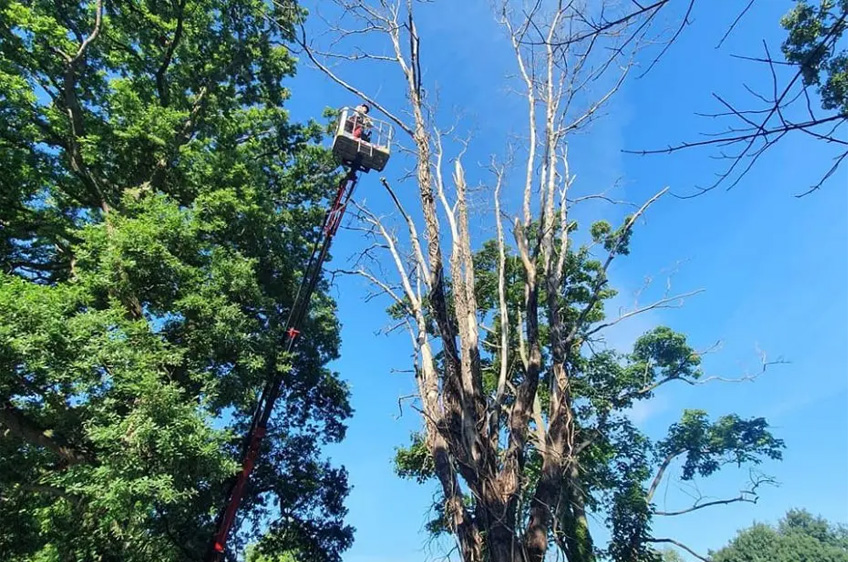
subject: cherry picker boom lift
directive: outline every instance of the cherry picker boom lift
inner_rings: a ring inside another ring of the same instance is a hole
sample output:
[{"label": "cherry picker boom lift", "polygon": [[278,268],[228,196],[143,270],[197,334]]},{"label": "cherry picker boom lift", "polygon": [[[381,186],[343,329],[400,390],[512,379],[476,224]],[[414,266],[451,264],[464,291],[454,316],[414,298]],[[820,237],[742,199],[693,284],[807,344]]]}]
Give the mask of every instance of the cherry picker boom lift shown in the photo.
[{"label": "cherry picker boom lift", "polygon": [[[301,332],[302,324],[308,313],[311,297],[323,273],[323,265],[359,178],[359,172],[382,171],[389,159],[392,129],[386,122],[366,117],[351,108],[343,108],[339,114],[339,121],[333,144],[333,153],[347,171],[340,183],[332,204],[325,215],[320,234],[305,268],[304,273],[285,326],[283,346],[286,352],[291,352],[295,347]],[[266,382],[256,406],[242,455],[242,468],[235,478],[228,492],[227,502],[217,518],[217,529],[205,558],[206,562],[221,562],[225,556],[228,536],[235,521],[238,508],[256,461],[276,401],[282,389],[282,377],[278,373]],[[361,135],[362,128],[368,128],[367,135]]]}]

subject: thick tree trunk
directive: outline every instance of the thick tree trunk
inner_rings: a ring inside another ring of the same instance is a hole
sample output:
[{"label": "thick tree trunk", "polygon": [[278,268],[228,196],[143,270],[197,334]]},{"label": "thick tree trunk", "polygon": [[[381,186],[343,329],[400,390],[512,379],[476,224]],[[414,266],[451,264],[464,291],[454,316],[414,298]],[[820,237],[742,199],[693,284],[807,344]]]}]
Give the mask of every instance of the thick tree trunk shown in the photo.
[{"label": "thick tree trunk", "polygon": [[528,526],[525,536],[525,547],[527,554],[527,562],[543,562],[547,551],[548,543],[548,532],[551,524],[553,504],[558,494],[557,469],[554,462],[548,456],[543,463],[542,473],[530,509],[530,517]]},{"label": "thick tree trunk", "polygon": [[487,485],[478,492],[477,518],[481,523],[486,538],[485,547],[487,562],[520,562],[524,560],[520,539],[516,533],[517,494],[511,490],[505,490],[499,486],[499,481],[491,479],[492,485]]},{"label": "thick tree trunk", "polygon": [[523,562],[523,557],[519,538],[515,536],[514,532],[504,522],[494,522],[488,533],[488,539],[486,544],[488,556],[487,562]]},{"label": "thick tree trunk", "polygon": [[463,503],[463,495],[451,463],[447,443],[431,425],[428,438],[428,448],[432,451],[436,474],[441,484],[445,500],[445,518],[449,529],[457,538],[463,562],[483,562],[483,542],[479,529]]}]

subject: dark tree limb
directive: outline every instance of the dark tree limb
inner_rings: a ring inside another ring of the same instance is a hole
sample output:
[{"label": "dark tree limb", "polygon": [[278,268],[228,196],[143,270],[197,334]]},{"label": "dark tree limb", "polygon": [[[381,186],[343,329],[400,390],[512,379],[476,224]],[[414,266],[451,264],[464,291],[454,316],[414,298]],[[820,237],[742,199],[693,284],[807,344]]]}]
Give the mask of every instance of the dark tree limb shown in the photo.
[{"label": "dark tree limb", "polygon": [[173,38],[169,41],[164,58],[159,68],[157,69],[155,77],[161,105],[166,108],[170,103],[170,93],[166,79],[166,75],[176,49],[182,36],[183,28],[185,6],[187,0],[180,0],[177,12],[177,23]]},{"label": "dark tree limb", "polygon": [[[717,180],[705,187],[696,186],[695,194],[674,196],[685,199],[699,196],[721,185],[727,185],[727,189],[733,188],[742,180],[765,153],[788,134],[802,132],[828,143],[847,144],[837,133],[848,121],[848,114],[841,111],[826,117],[815,117],[807,91],[808,84],[803,83],[803,70],[812,56],[830,48],[839,40],[841,31],[848,17],[848,12],[844,12],[808,55],[806,59],[797,65],[773,59],[764,41],[765,57],[736,57],[767,64],[771,75],[772,91],[765,95],[756,92],[744,85],[748,92],[765,106],[755,109],[744,109],[735,107],[717,95],[712,95],[729,111],[705,115],[712,118],[731,117],[739,120],[743,126],[731,127],[704,140],[683,142],[660,149],[638,150],[624,150],[625,153],[641,155],[666,154],[701,147],[734,148],[735,152],[720,151],[718,158],[729,162],[725,168],[717,174]],[[848,150],[836,156],[833,164],[813,186],[797,196],[801,197],[819,189],[824,182],[833,176],[848,156]],[[785,85],[781,87],[776,67],[788,64],[797,68]],[[804,102],[807,118],[801,120],[789,118],[786,113],[795,108],[800,99]],[[751,1],[734,22],[732,28],[750,8]]]},{"label": "dark tree limb", "polygon": [[756,504],[759,498],[758,488],[764,484],[776,485],[776,481],[772,478],[764,475],[758,474],[755,476],[752,472],[750,485],[748,489],[741,490],[737,497],[721,499],[702,502],[703,497],[697,498],[693,505],[688,508],[674,511],[654,511],[654,515],[667,516],[675,516],[682,515],[710,507],[735,503],[749,503]]},{"label": "dark tree limb", "polygon": [[30,444],[45,448],[62,458],[67,465],[90,463],[94,461],[90,454],[82,451],[53,434],[52,430],[43,428],[31,420],[10,402],[6,401],[0,407],[0,423],[4,426],[13,434]]},{"label": "dark tree limb", "polygon": [[757,504],[757,496],[749,497],[745,491],[737,497],[701,503],[696,504],[689,508],[675,511],[655,511],[653,514],[663,516],[674,516],[686,514],[702,509],[718,505],[726,505],[741,502]]}]

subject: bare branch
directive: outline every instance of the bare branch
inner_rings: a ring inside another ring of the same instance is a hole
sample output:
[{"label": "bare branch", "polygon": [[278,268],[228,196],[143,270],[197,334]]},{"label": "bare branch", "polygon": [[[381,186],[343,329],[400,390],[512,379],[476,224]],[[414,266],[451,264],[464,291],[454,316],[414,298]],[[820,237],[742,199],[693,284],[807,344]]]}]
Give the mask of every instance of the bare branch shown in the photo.
[{"label": "bare branch", "polygon": [[[397,401],[399,413],[395,418],[395,420],[399,420],[403,414],[402,405],[404,401],[414,401],[420,398],[419,393],[415,393],[411,394],[405,395],[399,397]],[[414,403],[412,406],[414,407]]]},{"label": "bare branch", "polygon": [[716,49],[720,48],[742,19],[754,4],[755,0],[749,0],[749,2],[737,16],[730,26],[728,28],[717,45],[716,44]]},{"label": "bare branch", "polygon": [[834,159],[834,163],[818,182],[806,191],[796,196],[800,198],[810,194],[819,189],[838,169],[842,163],[848,156],[848,150]]},{"label": "bare branch", "polygon": [[710,507],[721,505],[726,505],[739,502],[756,504],[759,498],[758,488],[763,485],[777,485],[776,480],[772,477],[760,473],[756,473],[752,470],[750,474],[750,481],[749,486],[745,489],[741,490],[738,496],[731,498],[704,501],[706,499],[699,491],[692,506],[685,509],[674,511],[654,511],[654,515],[669,516],[675,516],[689,513]]},{"label": "bare branch", "polygon": [[657,472],[652,481],[646,494],[645,499],[647,503],[651,503],[654,495],[659,485],[663,479],[668,468],[675,458],[676,458],[686,451],[679,451],[677,452],[672,452],[665,457],[658,468]]},{"label": "bare branch", "polygon": [[417,229],[411,217],[404,208],[400,202],[397,196],[384,176],[380,178],[381,183],[389,194],[393,202],[403,218],[407,226],[409,236],[417,262],[417,266],[421,269],[425,282],[429,286],[429,272],[426,260],[423,253],[418,234]]},{"label": "bare branch", "polygon": [[591,200],[601,200],[611,204],[618,205],[622,205],[635,206],[635,204],[631,202],[623,200],[617,200],[609,197],[603,194],[592,194],[590,195],[577,197],[573,199],[568,199],[567,202],[572,205],[586,201]]},{"label": "bare branch", "polygon": [[[681,381],[693,386],[706,384],[712,382],[740,383],[753,381],[766,372],[768,367],[772,365],[787,363],[780,359],[771,362],[766,360],[765,354],[762,354],[762,367],[760,371],[735,378],[729,378],[718,376],[711,376],[704,378],[691,378],[682,376],[682,372],[687,363],[685,358],[675,370],[660,380],[645,386],[628,395],[621,396],[618,400],[623,401],[653,392],[655,390],[661,386],[673,381]],[[709,350],[696,354],[701,356],[710,351]],[[646,369],[650,368],[649,364]],[[715,348],[718,344],[712,347]]]},{"label": "bare branch", "polygon": [[641,217],[648,208],[667,192],[670,188],[666,187],[653,196],[634,213],[625,224],[622,229],[615,247],[610,251],[606,260],[602,266],[592,289],[589,301],[579,315],[565,341],[571,343],[582,328],[584,322],[587,316],[596,303],[600,295],[600,291],[607,281],[606,273],[610,265],[622,247],[636,221]]},{"label": "bare branch", "polygon": [[386,62],[397,63],[396,57],[387,56],[368,53],[358,48],[356,54],[345,54],[314,50],[314,54],[326,58],[338,59],[352,62],[364,60],[372,60],[382,62]]},{"label": "bare branch", "polygon": [[658,62],[680,35],[685,27],[689,22],[689,17],[694,7],[695,0],[690,0],[690,1],[684,16],[678,28],[670,40],[666,42],[666,43],[661,51],[654,59],[648,67],[639,77],[644,77]]},{"label": "bare branch", "polygon": [[496,183],[494,191],[494,201],[498,251],[498,293],[500,316],[501,336],[500,367],[496,393],[494,401],[497,409],[504,394],[508,372],[509,350],[509,316],[506,297],[506,257],[503,227],[501,217],[500,196],[504,172],[503,168],[496,168]]},{"label": "bare branch", "polygon": [[[744,86],[755,98],[765,104],[764,108],[755,110],[740,110],[714,95],[730,112],[710,115],[716,117],[725,115],[737,118],[744,124],[743,128],[731,127],[702,141],[685,142],[662,149],[624,152],[642,155],[668,153],[699,147],[712,146],[719,148],[738,147],[735,153],[720,152],[720,158],[728,160],[729,164],[717,175],[717,179],[706,187],[696,187],[695,194],[675,197],[684,198],[697,197],[723,184],[730,190],[741,181],[766,152],[789,133],[802,132],[830,143],[845,143],[835,135],[836,129],[848,122],[848,114],[841,112],[822,118],[815,118],[806,91],[808,85],[803,83],[803,71],[811,57],[828,49],[837,41],[848,17],[848,12],[844,12],[814,48],[810,49],[806,59],[793,65],[798,68],[785,85],[781,88],[775,67],[782,63],[773,59],[764,41],[765,58],[737,57],[767,64],[772,78],[772,92],[768,98]],[[809,119],[797,121],[788,118],[786,113],[797,100],[805,100]],[[838,157],[819,182],[801,196],[816,190],[833,175],[848,155]],[[820,126],[834,124],[833,131],[824,134],[819,131]],[[750,8],[752,1],[746,7],[740,17]],[[762,116],[756,120],[748,116]]]},{"label": "bare branch", "polygon": [[397,271],[401,278],[403,288],[407,298],[408,298],[415,314],[421,314],[421,304],[412,286],[409,275],[398,250],[395,238],[386,229],[380,220],[372,213],[359,204],[353,201],[354,206],[360,211],[365,221],[377,228],[380,234],[385,240],[395,264]]},{"label": "bare branch", "polygon": [[307,44],[305,28],[301,26],[302,33],[298,43],[307,55],[311,62],[322,72],[335,82],[350,92],[364,100],[384,114],[400,128],[410,136],[414,136],[413,130],[402,120],[384,106],[375,100],[373,96],[368,95],[348,82],[341,78],[325,65],[320,62],[315,55],[312,48]]},{"label": "bare branch", "polygon": [[526,18],[524,30],[517,32],[512,28],[508,17],[504,14],[504,22],[510,33],[510,37],[520,71],[526,87],[526,94],[528,106],[528,126],[529,136],[524,193],[523,208],[525,229],[529,227],[531,219],[531,210],[530,206],[533,181],[533,173],[535,166],[535,157],[537,129],[535,109],[536,105],[535,86],[534,80],[531,75],[532,67],[528,70],[521,52],[520,44],[521,38],[526,30],[526,26],[530,24],[533,18]]},{"label": "bare branch", "polygon": [[750,493],[744,490],[739,496],[732,498],[720,500],[716,500],[697,504],[689,508],[676,511],[655,511],[653,514],[663,516],[675,516],[690,513],[701,509],[718,505],[725,505],[738,502],[757,503],[757,497],[748,495]]},{"label": "bare branch", "polygon": [[685,550],[692,555],[703,562],[711,562],[713,561],[709,558],[699,554],[684,544],[676,540],[668,538],[647,538],[648,542],[657,543],[668,543],[673,544]]},{"label": "bare branch", "polygon": [[651,19],[663,7],[667,4],[669,0],[659,0],[652,4],[642,7],[615,20],[589,25],[590,29],[584,33],[577,34],[564,41],[552,43],[558,47],[562,47],[581,42],[618,27],[621,27],[638,18],[647,14]]},{"label": "bare branch", "polygon": [[351,270],[337,269],[330,272],[333,274],[355,275],[363,277],[381,289],[383,294],[387,294],[398,304],[405,308],[410,316],[414,315],[414,313],[397,293],[388,285],[374,276],[373,274],[363,269]]},{"label": "bare branch", "polygon": [[[624,150],[625,153],[640,155],[667,154],[684,149],[754,140],[791,131],[809,129],[823,124],[847,120],[848,116],[839,114],[813,121],[807,121],[796,123],[789,123],[769,129],[761,129],[748,133],[729,137],[715,138],[702,141],[686,142],[673,146],[662,149],[644,150]],[[767,109],[767,113],[773,111]]]},{"label": "bare branch", "polygon": [[651,310],[667,308],[678,308],[683,305],[685,299],[705,291],[702,289],[692,291],[660,299],[650,304],[622,314],[617,318],[599,325],[586,332],[587,337],[604,329],[615,325],[624,320]]},{"label": "bare branch", "polygon": [[765,352],[757,349],[760,356],[761,367],[759,371],[747,374],[740,377],[732,377],[712,376],[692,381],[684,381],[690,384],[706,384],[712,382],[722,382],[729,383],[750,382],[755,380],[760,376],[766,373],[769,367],[773,365],[777,365],[788,364],[789,362],[781,358],[779,358],[773,361],[769,361]]}]

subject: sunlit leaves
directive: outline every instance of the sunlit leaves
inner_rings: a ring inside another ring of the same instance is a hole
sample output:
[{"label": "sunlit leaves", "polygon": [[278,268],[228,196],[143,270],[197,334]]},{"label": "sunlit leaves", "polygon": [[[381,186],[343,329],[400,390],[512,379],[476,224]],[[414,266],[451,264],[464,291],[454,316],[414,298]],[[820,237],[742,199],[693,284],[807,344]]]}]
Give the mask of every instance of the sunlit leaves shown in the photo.
[{"label": "sunlit leaves", "polygon": [[716,422],[711,423],[706,412],[701,410],[685,410],[680,421],[671,426],[667,437],[658,444],[658,454],[662,456],[685,455],[682,478],[689,481],[696,475],[709,476],[725,464],[733,463],[739,466],[746,463],[758,464],[765,458],[778,459],[782,458],[783,441],[772,436],[768,429],[768,425],[764,418],[742,419],[735,414],[720,417]]},{"label": "sunlit leaves", "polygon": [[740,532],[727,546],[710,556],[716,562],[848,562],[848,534],[844,526],[833,524],[804,510],[790,510],[776,528],[763,524],[757,524]]},{"label": "sunlit leaves", "polygon": [[795,7],[781,19],[781,24],[788,32],[788,36],[783,45],[783,51],[787,60],[799,66],[803,77],[804,85],[817,85],[824,109],[837,111],[843,114],[848,113],[848,50],[838,48],[844,44],[839,40],[848,28],[848,0],[821,0],[811,4],[804,0],[799,0]]},{"label": "sunlit leaves", "polygon": [[8,424],[0,435],[0,549],[9,560],[184,560],[203,553],[241,450],[241,440],[263,381],[277,373],[286,380],[242,514],[259,525],[237,525],[235,549],[276,521],[265,543],[282,550],[309,550],[315,560],[337,560],[353,532],[344,522],[347,475],[321,459],[320,444],[342,439],[349,414],[348,387],[325,364],[338,355],[339,338],[334,303],[319,286],[297,355],[281,350],[282,328],[334,182],[335,163],[321,143],[320,125],[292,123],[281,104],[289,97],[284,82],[296,64],[284,43],[297,13],[277,14],[285,33],[267,18],[276,10],[262,0],[203,0],[106,2],[100,30],[81,52],[81,45],[94,31],[97,2],[8,1],[0,3],[0,232],[0,398]]}]

